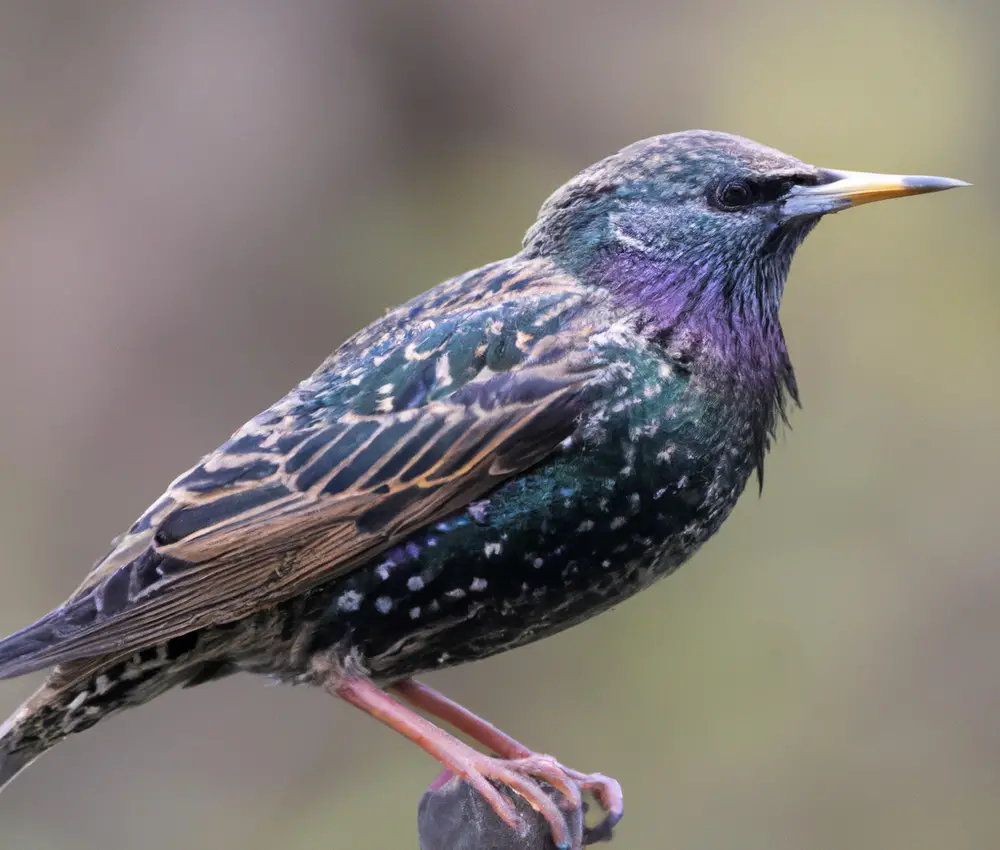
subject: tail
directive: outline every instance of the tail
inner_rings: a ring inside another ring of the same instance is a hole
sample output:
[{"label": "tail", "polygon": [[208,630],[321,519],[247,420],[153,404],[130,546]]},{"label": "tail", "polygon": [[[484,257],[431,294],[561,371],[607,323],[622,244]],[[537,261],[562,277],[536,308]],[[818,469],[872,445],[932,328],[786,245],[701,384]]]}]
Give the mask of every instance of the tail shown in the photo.
[{"label": "tail", "polygon": [[[35,760],[65,736],[57,731],[59,719],[75,696],[65,677],[57,670],[40,689],[21,705],[0,727],[0,791]],[[57,641],[51,625],[58,612],[52,612],[39,621],[0,641],[0,679],[13,678],[51,665],[43,653]]]},{"label": "tail", "polygon": [[26,749],[0,750],[0,792],[18,775],[45,751],[34,747]]},{"label": "tail", "polygon": [[18,708],[0,728],[0,792],[4,789],[14,778],[45,752],[61,740],[65,735],[52,734],[54,730],[47,718],[51,719],[53,715],[52,709],[60,704],[59,691],[47,682]]},{"label": "tail", "polygon": [[56,668],[42,687],[23,703],[0,728],[0,790],[44,753],[69,736],[86,729],[121,710],[140,705],[176,686],[192,686],[228,675],[237,669],[223,659],[197,656],[192,650],[187,659],[170,655],[167,644],[161,644],[126,657],[107,656],[76,661]]}]

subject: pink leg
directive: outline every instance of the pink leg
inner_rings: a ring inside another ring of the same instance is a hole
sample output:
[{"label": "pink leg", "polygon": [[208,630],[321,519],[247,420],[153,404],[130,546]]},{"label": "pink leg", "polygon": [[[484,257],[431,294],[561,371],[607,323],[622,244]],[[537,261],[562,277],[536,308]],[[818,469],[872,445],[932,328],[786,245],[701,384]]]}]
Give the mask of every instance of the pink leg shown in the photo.
[{"label": "pink leg", "polygon": [[469,746],[400,703],[364,678],[329,676],[325,684],[328,691],[357,707],[409,738],[455,774],[470,784],[506,823],[516,830],[520,828],[520,819],[510,801],[492,785],[491,781],[507,786],[523,798],[546,819],[551,829],[554,842],[561,848],[571,848],[571,836],[566,820],[559,808],[535,780],[540,779],[555,787],[574,808],[581,805],[580,790],[570,776],[551,758],[532,754],[507,760],[490,756]]},{"label": "pink leg", "polygon": [[[601,774],[585,774],[564,767],[549,756],[543,756],[535,753],[488,722],[437,691],[411,679],[396,684],[392,689],[414,706],[449,724],[501,757],[514,763],[520,760],[546,760],[567,779],[584,789],[591,791],[608,815],[598,831],[609,836],[611,829],[623,816],[623,797],[621,788],[618,782]],[[560,785],[551,781],[546,777],[541,777],[561,791]]]}]

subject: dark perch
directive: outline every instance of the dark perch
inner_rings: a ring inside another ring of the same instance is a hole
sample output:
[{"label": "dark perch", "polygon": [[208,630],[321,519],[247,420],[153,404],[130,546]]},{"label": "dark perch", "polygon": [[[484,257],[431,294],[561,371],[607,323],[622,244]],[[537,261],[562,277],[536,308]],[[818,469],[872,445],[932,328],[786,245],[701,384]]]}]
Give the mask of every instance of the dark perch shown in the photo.
[{"label": "dark perch", "polygon": [[[524,834],[518,835],[505,824],[479,794],[446,769],[429,786],[420,800],[418,808],[418,830],[420,850],[556,850],[548,823],[525,800],[505,787],[497,786],[514,804],[526,827]],[[612,830],[605,821],[596,827],[585,827],[583,811],[565,814],[576,847],[611,840]]]}]

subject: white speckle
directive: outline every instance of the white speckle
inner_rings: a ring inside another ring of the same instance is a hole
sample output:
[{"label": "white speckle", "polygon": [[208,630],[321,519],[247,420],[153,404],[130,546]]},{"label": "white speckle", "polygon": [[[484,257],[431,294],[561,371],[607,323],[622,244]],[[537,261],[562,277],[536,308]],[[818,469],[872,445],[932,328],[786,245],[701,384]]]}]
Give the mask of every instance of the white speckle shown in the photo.
[{"label": "white speckle", "polygon": [[588,519],[581,522],[577,529],[578,532],[587,532],[591,531],[594,527],[594,522]]},{"label": "white speckle", "polygon": [[390,382],[379,387],[377,392],[381,395],[388,395],[392,393],[394,389],[394,385]]},{"label": "white speckle", "polygon": [[659,488],[654,494],[654,500],[658,500],[666,493],[666,488]]},{"label": "white speckle", "polygon": [[411,576],[407,581],[407,586],[410,591],[420,591],[424,586],[423,579],[419,576]]},{"label": "white speckle", "polygon": [[484,553],[487,558],[500,554],[503,547],[501,543],[497,542],[484,544]]},{"label": "white speckle", "polygon": [[394,402],[391,397],[386,397],[379,401],[375,408],[380,412],[385,413],[389,413],[393,411]]},{"label": "white speckle", "polygon": [[411,619],[415,620],[419,618],[421,613],[421,609],[419,606],[412,607],[409,612],[409,615]]},{"label": "white speckle", "polygon": [[445,595],[449,598],[459,600],[465,597],[466,593],[464,589],[458,588],[447,591]]},{"label": "white speckle", "polygon": [[376,571],[381,580],[387,580],[392,570],[396,565],[394,561],[387,560],[378,566]]},{"label": "white speckle", "polygon": [[435,381],[441,387],[448,387],[452,382],[452,378],[450,372],[450,364],[448,355],[446,354],[439,357],[435,363]]},{"label": "white speckle", "polygon": [[82,691],[71,701],[67,707],[69,711],[74,711],[80,708],[87,700],[89,696],[89,691]]},{"label": "white speckle", "polygon": [[390,597],[384,596],[379,596],[375,602],[375,607],[379,613],[386,614],[390,612],[393,606],[393,603]]},{"label": "white speckle", "polygon": [[677,482],[677,489],[681,490],[687,487],[688,481],[688,476],[684,475],[679,478]]},{"label": "white speckle", "polygon": [[468,504],[467,511],[474,521],[478,524],[485,524],[487,519],[487,514],[488,500],[479,500],[479,501]]},{"label": "white speckle", "polygon": [[431,548],[436,547],[438,543],[438,539],[435,537],[428,537],[425,542],[427,546]]},{"label": "white speckle", "polygon": [[521,588],[522,592],[526,592],[529,590],[529,586],[527,582],[523,582],[521,586]]},{"label": "white speckle", "polygon": [[439,655],[437,662],[439,664],[443,664],[447,662],[450,657],[450,653],[444,652]]},{"label": "white speckle", "polygon": [[669,364],[665,363],[661,363],[658,368],[658,374],[660,378],[665,379],[671,377],[672,370]]},{"label": "white speckle", "polygon": [[536,557],[533,562],[533,566],[537,569],[541,568],[544,564],[544,559],[540,557]]},{"label": "white speckle", "polygon": [[656,457],[658,461],[662,463],[670,461],[675,452],[675,446],[668,446],[659,452]]},{"label": "white speckle", "polygon": [[338,598],[338,606],[342,611],[349,612],[353,612],[359,609],[363,596],[355,590],[347,590]]},{"label": "white speckle", "polygon": [[643,394],[647,399],[651,399],[657,395],[658,391],[657,387],[652,384],[646,384],[643,390]]},{"label": "white speckle", "polygon": [[362,383],[363,379],[363,375],[359,375],[349,380],[349,384],[353,386],[358,386]]},{"label": "white speckle", "polygon": [[404,349],[404,356],[409,361],[421,361],[429,359],[432,355],[433,351],[422,352],[417,350],[417,343],[411,343]]},{"label": "white speckle", "polygon": [[629,500],[631,508],[636,511],[639,509],[641,500],[640,493],[634,492],[629,496]]},{"label": "white speckle", "polygon": [[602,561],[602,567],[606,569],[610,567],[611,565],[611,561],[606,559]]},{"label": "white speckle", "polygon": [[619,516],[611,520],[610,527],[613,531],[619,529],[625,525],[627,521],[625,517]]},{"label": "white speckle", "polygon": [[428,607],[431,613],[437,613],[440,609],[440,605],[439,601],[435,599],[430,604]]},{"label": "white speckle", "polygon": [[487,589],[488,583],[486,579],[476,577],[478,578],[474,578],[470,586],[470,590],[474,592],[481,591]]}]

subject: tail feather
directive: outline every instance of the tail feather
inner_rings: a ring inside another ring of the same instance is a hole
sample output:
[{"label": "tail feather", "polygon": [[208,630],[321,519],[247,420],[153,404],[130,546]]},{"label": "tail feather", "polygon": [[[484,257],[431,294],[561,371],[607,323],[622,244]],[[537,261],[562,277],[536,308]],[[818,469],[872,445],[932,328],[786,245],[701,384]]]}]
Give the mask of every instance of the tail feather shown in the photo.
[{"label": "tail feather", "polygon": [[209,657],[191,658],[187,664],[168,654],[166,644],[125,658],[109,656],[81,660],[57,667],[46,681],[0,728],[0,790],[40,756],[70,735],[83,731],[123,709],[142,704],[175,686],[196,684],[221,677],[235,671],[233,665]]},{"label": "tail feather", "polygon": [[33,762],[62,738],[58,737],[52,738],[46,734],[45,724],[46,708],[57,704],[60,691],[47,682],[20,706],[0,727],[0,791]]},{"label": "tail feather", "polygon": [[42,750],[36,751],[27,747],[27,749],[0,750],[0,792],[17,776],[42,754]]}]

